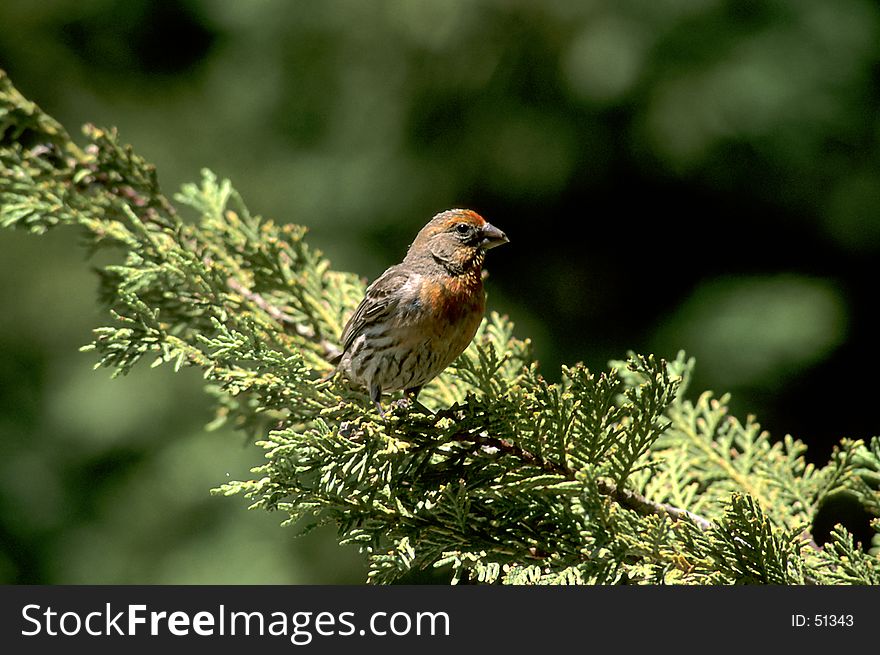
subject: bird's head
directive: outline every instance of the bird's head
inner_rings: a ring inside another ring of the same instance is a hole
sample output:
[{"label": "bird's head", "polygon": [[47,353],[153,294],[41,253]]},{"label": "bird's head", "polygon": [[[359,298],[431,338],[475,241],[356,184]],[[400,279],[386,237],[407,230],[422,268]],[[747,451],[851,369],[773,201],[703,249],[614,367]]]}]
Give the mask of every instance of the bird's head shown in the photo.
[{"label": "bird's head", "polygon": [[424,226],[410,246],[406,259],[412,263],[431,262],[442,264],[451,274],[462,274],[481,267],[486,251],[509,241],[503,232],[489,223],[474,211],[463,209],[452,209],[437,214]]}]

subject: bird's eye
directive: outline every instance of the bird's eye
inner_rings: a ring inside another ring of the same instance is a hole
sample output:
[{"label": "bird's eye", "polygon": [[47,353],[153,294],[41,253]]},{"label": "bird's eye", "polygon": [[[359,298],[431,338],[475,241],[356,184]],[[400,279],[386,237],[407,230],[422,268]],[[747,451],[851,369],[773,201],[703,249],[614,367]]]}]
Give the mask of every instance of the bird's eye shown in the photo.
[{"label": "bird's eye", "polygon": [[455,228],[459,235],[467,235],[470,231],[470,226],[465,223],[458,223]]}]

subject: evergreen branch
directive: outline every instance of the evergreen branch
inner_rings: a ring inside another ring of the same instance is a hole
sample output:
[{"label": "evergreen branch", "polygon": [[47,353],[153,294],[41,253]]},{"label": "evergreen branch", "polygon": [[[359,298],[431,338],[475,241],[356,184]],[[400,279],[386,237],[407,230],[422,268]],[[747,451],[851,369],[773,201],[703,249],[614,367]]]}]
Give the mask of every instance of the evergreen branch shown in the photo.
[{"label": "evergreen branch", "polygon": [[[115,375],[124,374],[148,354],[159,364],[199,367],[218,408],[212,426],[228,422],[250,434],[265,451],[265,462],[253,469],[253,479],[226,483],[215,492],[245,495],[253,507],[286,513],[288,525],[334,523],[341,543],[353,544],[367,554],[371,582],[391,582],[412,569],[449,564],[455,581],[467,578],[488,583],[776,583],[863,584],[878,580],[876,557],[858,549],[844,529],[836,528],[830,546],[820,549],[805,530],[830,494],[849,492],[869,511],[880,513],[880,442],[841,441],[826,467],[807,465],[804,445],[790,436],[776,442],[750,417],[743,423],[728,415],[728,397],[703,393],[694,402],[684,397],[694,363],[681,353],[672,362],[635,354],[597,374],[580,365],[563,368],[560,383],[550,383],[539,374],[528,340],[516,339],[511,320],[491,312],[464,354],[421,394],[424,405],[395,403],[382,418],[364,393],[339,380],[323,381],[342,326],[365,292],[357,275],[331,270],[328,260],[307,245],[305,227],[278,224],[251,213],[230,182],[203,170],[200,184],[186,184],[171,202],[159,189],[155,169],[119,142],[115,131],[85,127],[86,146],[79,148],[58,124],[20,96],[0,72],[0,226],[41,234],[63,224],[80,230],[90,250],[111,247],[119,258],[99,272],[109,323],[96,329],[89,350]],[[180,215],[188,209],[197,220],[186,224]]]}]

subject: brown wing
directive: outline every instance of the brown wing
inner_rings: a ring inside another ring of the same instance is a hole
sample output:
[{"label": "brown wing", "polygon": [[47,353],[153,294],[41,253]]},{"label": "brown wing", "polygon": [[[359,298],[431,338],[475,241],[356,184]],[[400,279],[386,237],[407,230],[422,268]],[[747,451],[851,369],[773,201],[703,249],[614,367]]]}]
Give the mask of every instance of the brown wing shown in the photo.
[{"label": "brown wing", "polygon": [[398,264],[388,269],[367,288],[365,296],[344,328],[341,339],[343,353],[347,351],[364,329],[370,325],[381,321],[396,308],[400,301],[400,294],[396,293],[409,281],[410,274]]}]

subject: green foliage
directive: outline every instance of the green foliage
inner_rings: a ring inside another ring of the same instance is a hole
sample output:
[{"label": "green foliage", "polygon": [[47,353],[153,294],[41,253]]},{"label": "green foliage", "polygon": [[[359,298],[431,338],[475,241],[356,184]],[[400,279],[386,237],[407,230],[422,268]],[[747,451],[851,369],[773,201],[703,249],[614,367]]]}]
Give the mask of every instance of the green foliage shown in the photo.
[{"label": "green foliage", "polygon": [[[355,275],[332,271],[327,260],[304,241],[306,229],[253,216],[230,184],[205,170],[200,185],[185,185],[172,203],[159,190],[154,169],[117,140],[115,132],[86,127],[87,146],[78,149],[55,123],[21,98],[1,75],[0,223],[39,234],[59,225],[78,226],[89,249],[112,248],[119,260],[101,269],[102,293],[113,321],[95,331],[91,348],[102,366],[122,375],[147,356],[157,365],[200,368],[218,408],[214,425],[229,422],[255,436],[266,452],[252,479],[223,484],[216,493],[245,495],[255,508],[287,513],[286,522],[303,530],[328,522],[338,527],[340,543],[353,544],[369,556],[369,581],[387,583],[414,569],[449,565],[454,579],[494,583],[679,583],[870,584],[880,582],[876,558],[859,550],[840,526],[824,550],[811,543],[808,530],[818,508],[831,494],[847,491],[876,513],[880,443],[843,440],[826,466],[818,468],[804,462],[805,445],[790,437],[774,442],[751,417],[743,423],[727,414],[728,397],[704,393],[692,402],[684,394],[694,363],[681,354],[671,363],[634,353],[598,375],[579,365],[565,368],[559,385],[542,379],[527,342],[516,338],[510,320],[491,313],[462,357],[424,391],[424,406],[395,404],[382,419],[364,394],[341,380],[324,381],[344,321],[361,297],[365,286]],[[195,222],[184,222],[176,207],[192,212]]]}]

